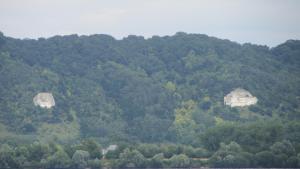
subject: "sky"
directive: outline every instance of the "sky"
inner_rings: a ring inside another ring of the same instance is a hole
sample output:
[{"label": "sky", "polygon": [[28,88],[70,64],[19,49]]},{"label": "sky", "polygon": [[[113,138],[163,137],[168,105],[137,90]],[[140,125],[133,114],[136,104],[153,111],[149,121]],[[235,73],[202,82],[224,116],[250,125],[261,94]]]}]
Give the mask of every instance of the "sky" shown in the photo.
[{"label": "sky", "polygon": [[263,45],[267,45],[273,47],[284,42],[289,39],[300,39],[300,0],[105,0],[4,0],[0,0],[0,30],[6,36],[18,38],[29,38],[50,37],[56,35],[62,35],[77,34],[81,35],[100,34],[108,34],[120,39],[132,34],[139,35],[149,38],[154,35],[164,36],[167,35],[173,35],[177,32],[195,33],[204,34],[241,43],[250,43]]}]

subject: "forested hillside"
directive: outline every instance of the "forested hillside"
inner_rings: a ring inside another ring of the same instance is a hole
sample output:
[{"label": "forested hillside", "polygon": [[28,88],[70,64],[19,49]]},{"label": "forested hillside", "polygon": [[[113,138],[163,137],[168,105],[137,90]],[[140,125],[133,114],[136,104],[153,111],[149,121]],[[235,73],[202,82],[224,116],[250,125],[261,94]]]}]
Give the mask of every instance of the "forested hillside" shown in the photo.
[{"label": "forested hillside", "polygon": [[[120,40],[107,35],[98,35],[82,36],[74,35],[22,40],[8,37],[0,33],[0,142],[15,146],[21,144],[32,144],[35,140],[41,144],[77,144],[84,139],[92,139],[103,145],[116,144],[127,144],[134,145],[142,143],[190,145],[202,150],[198,158],[211,157],[212,160],[226,151],[230,151],[231,155],[245,151],[249,153],[269,153],[281,146],[293,146],[286,158],[293,157],[291,164],[297,164],[297,153],[300,149],[300,40],[289,40],[274,48],[251,44],[241,44],[200,34],[188,34],[180,32],[172,36],[146,38],[132,35]],[[248,107],[234,108],[224,105],[223,97],[236,88],[243,88],[251,92],[258,100],[257,104]],[[40,92],[51,92],[57,104],[50,110],[33,105],[33,97]],[[269,166],[265,163],[269,154],[257,154],[263,159],[256,166]],[[216,161],[212,166],[222,166],[222,162]],[[172,157],[172,152],[169,158],[184,158],[180,155]],[[165,152],[157,150],[150,158],[156,154]],[[125,153],[134,153],[127,149]],[[168,167],[186,167],[178,165]],[[72,151],[67,153],[72,157]],[[247,166],[253,166],[250,161]],[[204,156],[203,150],[208,151]],[[229,163],[227,167],[234,166]],[[194,156],[186,153],[190,157]]]}]

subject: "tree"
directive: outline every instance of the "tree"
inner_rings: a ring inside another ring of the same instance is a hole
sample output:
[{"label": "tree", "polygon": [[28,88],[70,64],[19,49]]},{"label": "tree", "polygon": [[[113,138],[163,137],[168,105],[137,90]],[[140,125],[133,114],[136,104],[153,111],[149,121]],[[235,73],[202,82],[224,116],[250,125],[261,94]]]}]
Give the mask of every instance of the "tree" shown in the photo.
[{"label": "tree", "polygon": [[175,109],[175,119],[173,123],[174,128],[177,136],[178,141],[185,144],[191,144],[196,135],[197,135],[195,130],[197,126],[192,116],[192,112],[195,111],[196,107],[196,102],[192,100],[188,100],[188,101],[182,103],[182,104],[181,108],[179,108]]},{"label": "tree", "polygon": [[28,148],[29,154],[29,159],[27,160],[32,161],[39,162],[43,159],[44,159],[49,156],[50,152],[50,148],[48,144],[44,144],[39,142],[35,142],[31,144]]},{"label": "tree", "polygon": [[298,166],[298,161],[299,161],[297,157],[298,156],[292,156],[287,159],[286,167],[289,168],[296,168],[300,166],[299,164]]},{"label": "tree", "polygon": [[2,144],[0,148],[0,168],[2,168],[7,169],[12,168],[16,169],[21,168],[20,164],[18,164],[17,160],[15,158],[15,153],[13,149],[8,145],[6,144]]},{"label": "tree", "polygon": [[82,169],[87,167],[87,163],[90,157],[90,156],[89,152],[81,150],[76,150],[72,157],[72,165],[76,168],[78,169]]},{"label": "tree", "polygon": [[146,161],[146,160],[142,154],[139,151],[135,150],[129,150],[128,148],[124,150],[123,153],[120,154],[120,159],[119,157],[120,163],[120,167],[145,167]]},{"label": "tree", "polygon": [[287,167],[287,162],[289,157],[285,154],[274,154],[274,161],[273,166],[276,167],[280,168]]},{"label": "tree", "polygon": [[297,156],[298,166],[300,166],[300,152]]},{"label": "tree", "polygon": [[231,143],[227,145],[223,143],[221,143],[220,149],[213,154],[213,155],[210,159],[210,164],[214,167],[235,167],[237,168],[242,167],[246,167],[250,166],[250,161],[244,156],[243,151],[239,144],[238,144],[235,142],[231,142]]},{"label": "tree", "polygon": [[201,141],[207,149],[212,151],[216,151],[220,148],[221,142],[229,142],[230,140],[234,140],[234,138],[232,138],[232,135],[235,134],[235,129],[236,131],[237,127],[230,123],[223,123],[221,124],[216,126],[208,129],[201,137]]},{"label": "tree", "polygon": [[101,160],[100,161],[97,157],[96,159],[90,160],[88,162],[88,166],[92,168],[90,169],[100,169],[102,167]]},{"label": "tree", "polygon": [[159,153],[159,154],[154,155],[151,159],[149,163],[149,167],[157,168],[161,168],[163,167],[163,163],[164,157],[163,153]]},{"label": "tree", "polygon": [[81,143],[82,146],[79,146],[83,149],[82,150],[88,151],[90,155],[91,158],[98,158],[98,159],[102,158],[101,147],[97,142],[91,139],[85,139],[87,140],[83,140]]},{"label": "tree", "polygon": [[24,166],[30,162],[28,162],[29,156],[29,152],[26,146],[19,146],[15,148],[15,159],[17,163],[21,166]]},{"label": "tree", "polygon": [[255,157],[257,164],[258,167],[277,167],[275,166],[274,166],[275,158],[273,154],[269,151],[263,151],[261,152],[260,152],[256,154],[255,153]]},{"label": "tree", "polygon": [[[145,38],[134,36],[118,40],[106,35],[79,36],[75,35],[23,40],[4,36],[0,32],[0,142],[10,145],[23,145],[27,148],[12,148],[12,156],[2,153],[2,162],[9,159],[21,166],[31,164],[38,167],[42,159],[50,161],[64,155],[58,152],[58,146],[47,144],[50,140],[63,143],[75,143],[82,138],[94,138],[98,141],[88,139],[76,145],[65,146],[65,150],[71,158],[77,149],[88,152],[91,160],[101,157],[101,146],[97,143],[126,142],[133,145],[146,158],[154,158],[155,154],[162,153],[166,159],[175,155],[184,154],[191,157],[208,157],[212,154],[221,159],[210,158],[213,165],[234,166],[241,166],[258,161],[258,166],[296,166],[296,156],[300,151],[300,111],[299,107],[300,85],[299,67],[300,41],[290,41],[271,49],[265,46],[237,43],[201,35],[180,33],[173,36]],[[254,107],[232,108],[223,104],[223,97],[235,87],[244,87],[260,100]],[[51,109],[35,107],[31,100],[36,94],[43,91],[53,93],[56,105]],[[105,156],[112,165],[117,163],[124,148],[109,153]],[[227,147],[233,141],[241,146],[242,152]],[[155,145],[138,148],[139,143],[159,144],[160,151]],[[195,147],[204,147],[205,149],[186,147],[178,144],[191,145]],[[143,165],[128,162],[128,166]],[[252,152],[258,160],[248,160],[253,158]],[[168,160],[164,159],[162,164],[167,164]],[[141,162],[142,157],[135,151]],[[222,141],[226,146],[220,148]],[[90,163],[86,159],[81,163]],[[41,141],[33,143],[36,139]]]},{"label": "tree", "polygon": [[194,157],[197,158],[206,158],[210,156],[210,153],[208,152],[209,151],[203,148],[195,148],[193,154]]},{"label": "tree", "polygon": [[41,163],[47,168],[51,169],[55,169],[68,168],[71,164],[71,160],[67,153],[62,149],[60,148],[59,150],[52,155],[48,157],[47,158],[42,160]]},{"label": "tree", "polygon": [[174,155],[177,155],[183,153],[183,147],[181,145],[171,144],[162,144],[161,147],[163,153],[166,158],[170,158]]},{"label": "tree", "polygon": [[172,82],[168,81],[165,85],[165,87],[168,91],[173,92],[175,92],[176,88],[176,85]]},{"label": "tree", "polygon": [[271,152],[274,154],[286,154],[287,156],[291,156],[295,155],[296,152],[295,149],[291,143],[291,142],[287,140],[283,140],[282,142],[277,142],[273,144],[270,148]]},{"label": "tree", "polygon": [[177,168],[185,168],[190,167],[191,162],[189,158],[185,155],[183,154],[179,154],[181,155],[175,155],[173,156],[169,159],[170,167]]},{"label": "tree", "polygon": [[144,157],[148,158],[152,158],[152,157],[160,152],[160,149],[158,145],[154,144],[140,144],[137,148],[138,151],[142,153]]}]

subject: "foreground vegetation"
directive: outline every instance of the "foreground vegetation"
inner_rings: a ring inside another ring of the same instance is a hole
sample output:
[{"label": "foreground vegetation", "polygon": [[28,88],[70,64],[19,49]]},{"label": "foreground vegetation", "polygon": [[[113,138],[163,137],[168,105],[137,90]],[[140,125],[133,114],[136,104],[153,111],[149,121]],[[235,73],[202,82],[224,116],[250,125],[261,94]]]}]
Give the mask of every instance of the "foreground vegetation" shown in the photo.
[{"label": "foreground vegetation", "polygon": [[[290,40],[274,48],[250,44],[241,44],[197,34],[178,33],[172,36],[145,38],[131,35],[119,41],[108,35],[79,36],[75,35],[23,40],[6,37],[0,32],[0,168],[83,168],[88,166],[92,168],[107,167],[117,168],[122,167],[199,167],[203,166],[216,167],[299,167],[300,139],[300,41]],[[258,104],[249,107],[233,108],[223,105],[223,97],[232,90],[239,87],[249,90],[258,100]],[[38,92],[49,92],[53,94],[56,106],[47,110],[33,105],[32,99]],[[118,144],[119,148],[103,157],[100,149],[111,144]]]},{"label": "foreground vegetation", "polygon": [[275,120],[270,121],[258,122],[245,125],[224,123],[210,129],[199,138],[202,144],[194,147],[185,145],[168,143],[150,144],[143,144],[139,143],[135,144],[122,142],[118,143],[118,149],[109,151],[103,156],[101,152],[102,146],[92,139],[86,139],[72,145],[63,145],[55,143],[47,143],[35,142],[31,144],[15,145],[2,144],[0,150],[0,168],[47,168],[51,169],[68,168],[75,168],[82,169],[87,167],[94,168],[127,168],[131,167],[140,168],[159,168],[204,167],[278,167],[293,168],[300,167],[300,122],[296,121],[292,122],[288,122],[284,124]]}]

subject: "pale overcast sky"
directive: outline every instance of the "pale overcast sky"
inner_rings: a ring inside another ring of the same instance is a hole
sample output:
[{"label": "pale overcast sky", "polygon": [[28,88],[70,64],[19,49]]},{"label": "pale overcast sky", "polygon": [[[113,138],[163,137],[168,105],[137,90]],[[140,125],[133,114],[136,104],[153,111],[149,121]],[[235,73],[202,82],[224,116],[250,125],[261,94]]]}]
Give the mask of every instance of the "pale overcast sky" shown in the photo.
[{"label": "pale overcast sky", "polygon": [[119,39],[130,34],[141,35],[147,37],[154,35],[172,35],[179,31],[190,33],[199,33],[235,41],[241,43],[249,42],[262,45],[274,46],[284,42],[289,39],[300,39],[300,0],[105,0],[4,0],[0,0],[0,30],[7,36],[19,38],[29,38],[48,37],[56,35],[77,34],[81,35],[98,34],[109,34]]}]

